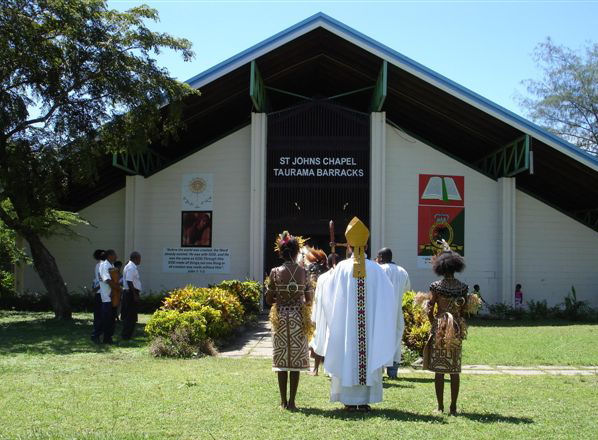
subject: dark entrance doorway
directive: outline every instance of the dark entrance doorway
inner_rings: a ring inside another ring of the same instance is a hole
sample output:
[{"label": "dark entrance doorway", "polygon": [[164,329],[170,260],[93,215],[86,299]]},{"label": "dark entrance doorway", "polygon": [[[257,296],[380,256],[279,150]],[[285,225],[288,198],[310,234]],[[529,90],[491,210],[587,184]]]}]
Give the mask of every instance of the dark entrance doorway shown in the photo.
[{"label": "dark entrance doorway", "polygon": [[276,235],[286,229],[292,234],[310,238],[309,244],[329,252],[328,224],[331,219],[335,221],[336,241],[344,241],[344,230],[348,222],[356,215],[369,225],[370,196],[369,192],[370,172],[370,115],[336,105],[328,101],[312,101],[305,104],[268,115],[267,154],[267,173],[265,273],[281,262],[272,250]]}]

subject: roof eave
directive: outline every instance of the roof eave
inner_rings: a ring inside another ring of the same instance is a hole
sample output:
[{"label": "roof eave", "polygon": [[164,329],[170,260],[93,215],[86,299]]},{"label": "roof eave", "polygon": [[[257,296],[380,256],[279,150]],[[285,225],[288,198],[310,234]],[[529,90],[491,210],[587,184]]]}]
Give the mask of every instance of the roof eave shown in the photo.
[{"label": "roof eave", "polygon": [[254,60],[267,53],[317,28],[321,27],[402,69],[478,109],[515,128],[541,141],[564,154],[578,161],[592,169],[598,172],[598,158],[586,152],[520,116],[447,78],[432,70],[323,13],[319,12],[226,60],[195,76],[186,81],[190,85],[195,88],[199,88]]}]

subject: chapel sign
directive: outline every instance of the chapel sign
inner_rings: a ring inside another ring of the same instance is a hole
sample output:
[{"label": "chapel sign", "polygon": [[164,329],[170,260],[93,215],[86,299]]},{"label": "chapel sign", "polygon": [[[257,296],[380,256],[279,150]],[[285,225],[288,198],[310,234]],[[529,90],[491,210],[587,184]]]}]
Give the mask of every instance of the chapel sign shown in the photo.
[{"label": "chapel sign", "polygon": [[306,155],[295,155],[284,153],[278,153],[273,158],[271,172],[271,176],[277,179],[304,177],[337,178],[362,178],[366,177],[366,169],[360,162],[360,158],[356,155],[347,154],[343,156],[331,155],[325,153]]}]

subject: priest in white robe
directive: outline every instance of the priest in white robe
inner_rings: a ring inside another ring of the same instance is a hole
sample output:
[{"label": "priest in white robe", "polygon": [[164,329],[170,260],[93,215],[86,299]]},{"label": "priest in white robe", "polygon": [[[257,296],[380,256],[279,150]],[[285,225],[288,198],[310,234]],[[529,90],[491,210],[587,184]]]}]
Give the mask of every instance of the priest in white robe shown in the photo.
[{"label": "priest in white robe", "polygon": [[396,342],[396,327],[397,311],[396,300],[392,284],[379,265],[365,258],[365,249],[369,233],[368,229],[356,216],[349,224],[345,233],[348,245],[353,249],[353,257],[338,263],[328,283],[329,294],[323,297],[324,312],[328,326],[328,344],[325,356],[324,367],[332,376],[330,401],[343,403],[349,411],[359,410],[366,411],[370,410],[369,404],[382,401],[383,388],[382,375],[384,367],[392,365]]},{"label": "priest in white robe", "polygon": [[327,324],[323,306],[323,297],[329,293],[328,286],[329,281],[333,273],[333,269],[332,268],[318,277],[315,292],[311,318],[316,330],[312,339],[310,342],[310,346],[317,355],[324,357],[327,349]]},{"label": "priest in white robe", "polygon": [[[394,357],[394,366],[397,367],[400,363],[401,359],[401,346],[405,325],[402,306],[403,296],[406,291],[410,290],[410,280],[406,270],[392,261],[392,251],[388,248],[383,248],[378,251],[377,260],[383,270],[390,280],[394,289],[397,305],[397,330],[396,345]],[[391,371],[389,368],[389,377],[396,377],[396,368]]]}]

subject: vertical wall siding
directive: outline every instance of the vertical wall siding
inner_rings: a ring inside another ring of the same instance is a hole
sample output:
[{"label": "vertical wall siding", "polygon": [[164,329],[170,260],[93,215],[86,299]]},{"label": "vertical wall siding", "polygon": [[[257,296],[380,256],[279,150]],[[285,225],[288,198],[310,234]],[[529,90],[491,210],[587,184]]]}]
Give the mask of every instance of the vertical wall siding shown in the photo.
[{"label": "vertical wall siding", "polygon": [[[202,286],[226,279],[246,279],[249,273],[249,258],[250,127],[246,127],[142,181],[141,201],[144,205],[140,208],[142,220],[135,225],[136,248],[142,255],[142,264],[140,269],[144,290],[156,291],[181,286],[190,283]],[[181,233],[181,190],[182,174],[197,173],[213,173],[214,192],[213,215],[213,247],[230,249],[230,274],[213,274],[209,275],[162,273],[163,247],[180,247]],[[91,255],[95,248],[114,248],[124,263],[128,258],[123,254],[125,219],[125,188],[83,210],[81,214],[98,228],[80,228],[79,232],[89,237],[89,241],[71,241],[55,238],[48,241],[49,248],[56,258],[62,273],[71,290],[76,290],[83,285],[89,285],[93,274],[94,262]],[[27,269],[25,284],[26,289],[43,289],[40,280],[32,269]]]},{"label": "vertical wall siding", "polygon": [[524,301],[546,299],[549,305],[561,303],[574,284],[578,300],[587,301],[594,306],[598,305],[598,233],[524,193],[518,191],[516,211],[516,272],[517,282],[523,285]]},{"label": "vertical wall siding", "polygon": [[[65,239],[61,237],[53,237],[44,242],[55,258],[69,291],[80,291],[83,287],[91,285],[95,263],[92,256],[94,250],[99,248],[106,249],[113,248],[122,259],[124,236],[124,220],[125,188],[112,194],[84,209],[80,213],[82,217],[92,223],[93,227],[77,227],[76,231],[85,238],[74,240]],[[44,291],[43,284],[33,268],[29,265],[25,270],[24,290]]]},{"label": "vertical wall siding", "polygon": [[[181,286],[190,283],[201,286],[232,278],[245,279],[249,272],[249,262],[248,258],[249,244],[250,154],[250,127],[246,127],[150,177],[145,181],[142,213],[143,223],[136,225],[137,242],[136,246],[142,255],[142,276],[147,286],[152,290],[161,290]],[[230,274],[214,274],[202,275],[194,273],[188,274],[162,273],[163,247],[181,247],[181,189],[182,175],[192,173],[212,173],[214,190],[212,243],[214,248],[228,248],[230,252]]]},{"label": "vertical wall siding", "polygon": [[413,289],[427,291],[429,284],[437,278],[430,269],[418,269],[416,258],[417,254],[418,212],[418,174],[461,175],[465,177],[465,257],[467,268],[458,278],[470,285],[479,284],[485,299],[491,302],[498,301],[498,281],[497,277],[499,245],[499,220],[498,183],[388,125],[387,125],[386,176],[386,245],[392,249],[395,262],[405,268],[409,273]]}]

